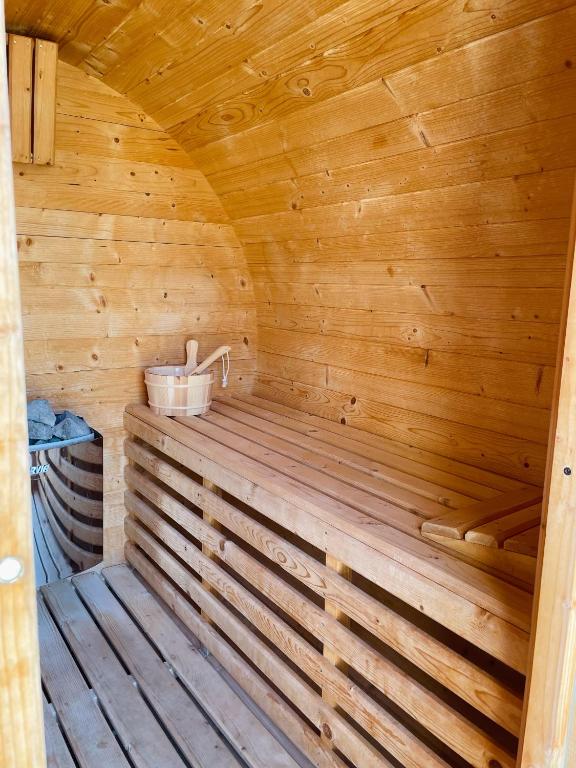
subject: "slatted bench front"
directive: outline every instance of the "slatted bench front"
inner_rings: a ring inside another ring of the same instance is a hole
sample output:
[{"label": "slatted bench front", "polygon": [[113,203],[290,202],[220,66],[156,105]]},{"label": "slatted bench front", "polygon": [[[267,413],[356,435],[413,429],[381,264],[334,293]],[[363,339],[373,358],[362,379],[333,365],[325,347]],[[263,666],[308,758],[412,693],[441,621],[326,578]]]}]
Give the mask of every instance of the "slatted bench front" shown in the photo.
[{"label": "slatted bench front", "polygon": [[345,765],[340,756],[359,768],[392,765],[390,757],[407,767],[472,765],[478,768],[513,768],[522,712],[523,677],[527,664],[531,603],[530,591],[512,578],[509,582],[419,535],[422,523],[459,504],[475,503],[517,490],[522,484],[398,445],[380,443],[332,423],[249,397],[218,402],[206,417],[172,419],[156,416],[145,406],[129,406],[124,419],[127,432],[126,505],[127,559],[260,705],[318,766]]}]

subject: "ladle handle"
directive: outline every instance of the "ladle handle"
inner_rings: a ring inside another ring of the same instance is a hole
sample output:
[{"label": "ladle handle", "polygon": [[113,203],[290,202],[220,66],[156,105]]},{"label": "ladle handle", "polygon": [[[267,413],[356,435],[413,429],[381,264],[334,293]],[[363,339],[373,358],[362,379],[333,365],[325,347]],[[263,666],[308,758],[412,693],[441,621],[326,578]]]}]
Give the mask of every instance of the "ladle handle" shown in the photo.
[{"label": "ladle handle", "polygon": [[206,358],[194,369],[186,375],[191,375],[200,374],[214,362],[219,358],[231,351],[231,347],[227,346],[221,346],[215,350]]},{"label": "ladle handle", "polygon": [[185,375],[191,375],[191,374],[197,366],[198,340],[192,339],[186,342],[186,356]]}]

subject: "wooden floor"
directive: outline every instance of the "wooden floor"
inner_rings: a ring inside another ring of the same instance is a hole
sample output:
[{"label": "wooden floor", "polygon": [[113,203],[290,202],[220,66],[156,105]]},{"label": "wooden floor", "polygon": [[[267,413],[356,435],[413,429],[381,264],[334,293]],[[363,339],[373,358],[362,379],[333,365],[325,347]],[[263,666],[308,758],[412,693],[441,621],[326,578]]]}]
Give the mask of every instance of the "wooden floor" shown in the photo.
[{"label": "wooden floor", "polygon": [[127,566],[121,564],[44,586],[39,593],[39,624],[48,768],[287,768],[311,768],[310,764],[277,732],[283,744],[273,735],[274,725],[265,726],[255,707],[192,636],[186,632]]}]

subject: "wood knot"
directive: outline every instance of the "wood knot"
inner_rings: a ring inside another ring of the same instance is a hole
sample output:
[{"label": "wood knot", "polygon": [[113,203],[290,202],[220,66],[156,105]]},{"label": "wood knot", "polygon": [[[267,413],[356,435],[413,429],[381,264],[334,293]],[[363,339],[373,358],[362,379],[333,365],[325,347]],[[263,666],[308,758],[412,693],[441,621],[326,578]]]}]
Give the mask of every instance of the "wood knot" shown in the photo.
[{"label": "wood knot", "polygon": [[[330,727],[327,723],[323,723],[321,728],[323,733],[326,738],[331,739],[332,739],[332,732]],[[496,768],[496,766],[492,767],[491,765],[490,768]]]}]

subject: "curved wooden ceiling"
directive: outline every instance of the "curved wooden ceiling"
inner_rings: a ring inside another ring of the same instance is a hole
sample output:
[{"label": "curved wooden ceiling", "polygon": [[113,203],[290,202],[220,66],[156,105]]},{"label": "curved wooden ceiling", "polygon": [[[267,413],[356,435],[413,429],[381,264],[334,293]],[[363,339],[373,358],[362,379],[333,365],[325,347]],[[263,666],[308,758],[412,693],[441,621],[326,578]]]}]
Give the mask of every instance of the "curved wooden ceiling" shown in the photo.
[{"label": "curved wooden ceiling", "polygon": [[62,58],[92,74],[139,105],[187,150],[219,195],[241,238],[255,284],[260,332],[257,393],[518,478],[537,481],[542,477],[576,149],[576,0],[292,0],[6,0],[8,29],[59,40]]},{"label": "curved wooden ceiling", "polygon": [[[96,76],[138,104],[166,129],[171,129],[190,150],[291,114],[365,85],[372,101],[362,99],[357,107],[371,106],[381,122],[383,115],[376,105],[380,101],[396,103],[397,74],[392,85],[385,78],[422,62],[540,17],[543,3],[533,0],[471,0],[255,0],[53,0],[6,0],[7,29],[59,41],[61,58]],[[546,0],[546,15],[573,5],[569,0]],[[422,104],[414,103],[395,109],[414,114],[429,104],[426,98]]]}]

